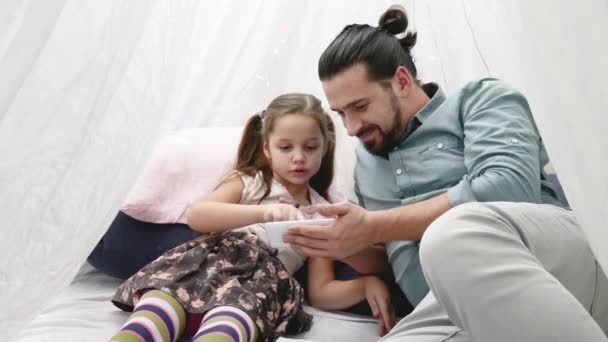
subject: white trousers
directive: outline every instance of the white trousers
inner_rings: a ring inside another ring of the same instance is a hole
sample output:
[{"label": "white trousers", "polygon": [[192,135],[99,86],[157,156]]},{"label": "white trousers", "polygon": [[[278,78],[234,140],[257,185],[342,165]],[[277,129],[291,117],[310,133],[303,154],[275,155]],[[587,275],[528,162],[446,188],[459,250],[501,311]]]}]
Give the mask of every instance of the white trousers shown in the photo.
[{"label": "white trousers", "polygon": [[424,234],[420,247],[420,258],[424,274],[431,291],[410,315],[401,320],[382,341],[438,342],[442,341],[459,342],[550,342],[560,341],[569,342],[608,341],[608,283],[571,211],[548,205],[498,202],[494,203],[470,203],[454,208],[435,221]]}]

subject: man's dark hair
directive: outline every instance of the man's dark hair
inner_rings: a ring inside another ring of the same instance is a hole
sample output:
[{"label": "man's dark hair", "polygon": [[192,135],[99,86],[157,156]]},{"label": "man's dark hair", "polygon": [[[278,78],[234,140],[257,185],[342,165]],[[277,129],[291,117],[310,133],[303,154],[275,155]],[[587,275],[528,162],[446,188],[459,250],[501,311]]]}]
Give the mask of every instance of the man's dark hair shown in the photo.
[{"label": "man's dark hair", "polygon": [[387,79],[393,76],[398,66],[404,66],[416,80],[417,72],[410,51],[416,43],[417,34],[409,31],[404,37],[399,39],[395,35],[402,34],[407,30],[408,22],[407,16],[403,7],[394,4],[379,18],[379,27],[372,27],[368,25],[354,24],[346,26],[343,30],[328,46],[319,59],[318,72],[321,81],[328,80],[353,65],[362,62],[368,67],[368,76],[370,80],[377,81]]}]

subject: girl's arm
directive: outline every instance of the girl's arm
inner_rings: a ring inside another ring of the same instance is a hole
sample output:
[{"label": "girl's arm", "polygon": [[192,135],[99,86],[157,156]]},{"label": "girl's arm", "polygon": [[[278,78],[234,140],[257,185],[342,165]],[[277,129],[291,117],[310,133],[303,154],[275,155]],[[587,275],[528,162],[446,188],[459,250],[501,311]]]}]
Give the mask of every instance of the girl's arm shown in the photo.
[{"label": "girl's arm", "polygon": [[347,308],[356,304],[365,299],[369,304],[374,317],[379,318],[378,327],[378,333],[382,336],[393,327],[395,319],[395,314],[390,299],[390,294],[386,286],[382,280],[375,276],[364,276],[353,280],[343,281],[336,280],[333,268],[333,262],[331,259],[316,257],[310,257],[308,261],[308,299],[311,305],[324,310],[337,310]]},{"label": "girl's arm", "polygon": [[335,279],[335,274],[332,260],[327,258],[317,257],[310,257],[308,260],[308,298],[311,305],[320,309],[327,310],[337,310],[347,308],[356,304],[366,299],[365,290],[365,281],[366,277],[361,277],[356,279],[345,281],[339,281]]},{"label": "girl's arm", "polygon": [[215,232],[220,232],[244,226],[255,223],[262,222],[264,218],[264,211],[262,206],[254,205],[247,205],[239,204],[244,186],[242,179],[238,175],[227,180],[207,196],[192,206],[188,214],[187,222],[191,229],[204,233]]},{"label": "girl's arm", "polygon": [[191,229],[204,233],[221,232],[257,223],[282,220],[293,220],[302,218],[302,214],[292,205],[283,203],[259,205],[254,205],[240,204],[242,194],[244,186],[242,179],[237,176],[227,179],[216,189],[203,199],[192,206],[189,211],[187,221]]}]

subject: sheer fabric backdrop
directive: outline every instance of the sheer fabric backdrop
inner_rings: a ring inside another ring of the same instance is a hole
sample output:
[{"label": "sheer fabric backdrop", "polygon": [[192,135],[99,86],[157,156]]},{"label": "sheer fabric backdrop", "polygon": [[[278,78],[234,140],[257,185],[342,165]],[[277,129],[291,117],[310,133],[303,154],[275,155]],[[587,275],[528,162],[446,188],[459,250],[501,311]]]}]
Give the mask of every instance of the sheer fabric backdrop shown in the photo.
[{"label": "sheer fabric backdrop", "polygon": [[[277,94],[293,91],[311,92],[326,102],[316,73],[317,59],[324,48],[346,24],[357,22],[375,25],[381,12],[395,2],[405,4],[420,38],[414,53],[422,80],[439,82],[449,93],[473,78],[489,76],[505,79],[526,93],[559,177],[593,248],[604,268],[608,269],[608,194],[607,121],[605,112],[608,107],[607,65],[608,4],[605,0],[571,1],[428,0],[406,1],[297,1],[263,0],[257,1],[135,0],[131,1],[5,0],[0,3],[0,207],[2,236],[0,240],[0,339],[8,340],[33,318],[41,307],[67,286],[84,260],[106,229],[157,138],[175,129],[197,126],[241,125],[251,113],[263,108]],[[338,166],[338,188],[352,188],[352,141],[338,125],[339,154],[343,161]]]}]

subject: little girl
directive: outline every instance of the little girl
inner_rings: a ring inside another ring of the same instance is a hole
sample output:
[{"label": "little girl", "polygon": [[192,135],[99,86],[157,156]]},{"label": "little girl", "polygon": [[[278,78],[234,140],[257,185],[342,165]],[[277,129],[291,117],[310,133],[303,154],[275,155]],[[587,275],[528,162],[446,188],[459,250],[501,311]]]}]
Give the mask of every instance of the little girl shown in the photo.
[{"label": "little girl", "polygon": [[[213,192],[190,208],[188,222],[191,229],[208,234],[177,247],[147,265],[120,286],[113,300],[113,304],[126,311],[133,311],[127,322],[110,341],[176,341],[183,335],[194,336],[193,341],[271,341],[287,333],[298,333],[309,329],[312,317],[303,311],[304,291],[292,274],[304,264],[306,256],[289,247],[275,249],[266,244],[267,235],[263,227],[256,223],[304,218],[298,207],[327,203],[329,187],[333,178],[334,139],[335,135],[333,123],[315,96],[303,94],[286,94],[275,98],[265,110],[249,119],[240,142],[235,168]],[[327,267],[328,260],[310,264],[309,279],[316,279],[312,295],[335,309],[345,308],[371,297],[389,303],[383,310],[382,320],[388,329],[392,324],[389,294],[383,283],[373,276],[338,283]],[[350,293],[335,294],[341,288],[353,289]]]}]

